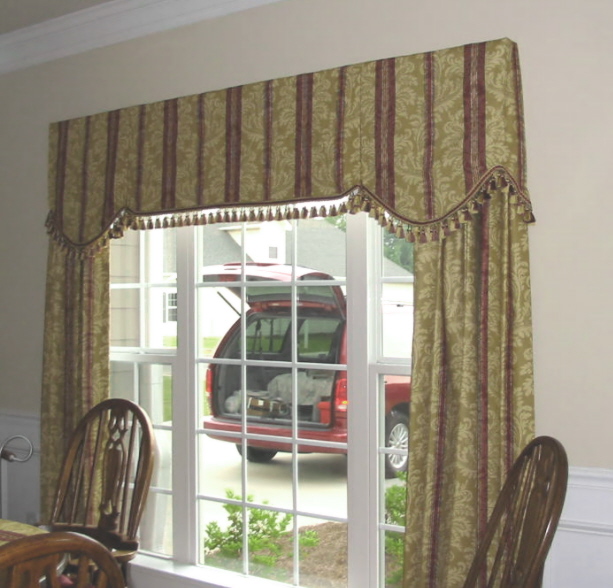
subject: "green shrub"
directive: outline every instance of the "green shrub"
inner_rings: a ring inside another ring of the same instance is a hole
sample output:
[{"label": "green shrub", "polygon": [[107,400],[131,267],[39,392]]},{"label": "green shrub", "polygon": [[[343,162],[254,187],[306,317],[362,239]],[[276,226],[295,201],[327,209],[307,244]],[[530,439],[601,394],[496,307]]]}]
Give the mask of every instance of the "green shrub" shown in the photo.
[{"label": "green shrub", "polygon": [[[262,508],[248,507],[248,535],[247,544],[251,562],[270,566],[274,566],[282,552],[282,545],[287,545],[287,541],[281,541],[289,535],[287,530],[292,518],[290,514],[283,514]],[[205,553],[219,555],[232,559],[241,557],[243,552],[243,527],[242,506],[238,504],[225,504],[223,508],[227,512],[228,524],[224,531],[217,522],[211,522],[206,526],[204,543]],[[312,546],[317,545],[319,540],[316,532],[310,530],[300,534],[299,541],[301,546]],[[226,497],[238,501],[241,497],[230,489],[226,489]],[[253,502],[253,496],[248,495],[246,501]]]}]

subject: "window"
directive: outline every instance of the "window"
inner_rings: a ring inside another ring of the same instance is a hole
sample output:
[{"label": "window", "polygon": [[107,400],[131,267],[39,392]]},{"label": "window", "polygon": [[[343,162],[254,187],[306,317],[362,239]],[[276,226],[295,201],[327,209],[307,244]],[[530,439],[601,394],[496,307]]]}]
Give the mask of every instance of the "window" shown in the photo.
[{"label": "window", "polygon": [[[225,585],[232,586],[232,571],[300,586],[351,586],[369,576],[369,585],[394,586],[399,577],[403,527],[404,487],[408,440],[410,346],[412,335],[412,258],[409,244],[384,233],[373,220],[362,214],[336,218],[224,225],[132,232],[111,245],[111,393],[137,400],[151,415],[158,439],[160,461],[141,528],[142,547],[153,556],[217,568],[228,574]],[[272,246],[282,258],[271,262]],[[393,565],[385,569],[386,554]]]},{"label": "window", "polygon": [[165,293],[164,304],[164,322],[177,322],[177,293],[172,291]]}]

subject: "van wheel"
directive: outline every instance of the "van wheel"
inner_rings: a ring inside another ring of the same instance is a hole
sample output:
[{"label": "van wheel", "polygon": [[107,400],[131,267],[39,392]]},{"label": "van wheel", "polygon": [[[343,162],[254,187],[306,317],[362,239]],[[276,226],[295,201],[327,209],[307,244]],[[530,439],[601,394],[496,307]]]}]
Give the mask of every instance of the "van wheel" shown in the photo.
[{"label": "van wheel", "polygon": [[[247,448],[247,453],[246,457],[248,461],[256,463],[268,463],[276,456],[277,452],[276,450],[267,449],[249,446]],[[236,447],[239,454],[242,455],[242,445],[237,443]]]},{"label": "van wheel", "polygon": [[[408,451],[409,441],[409,422],[408,415],[402,412],[396,411],[392,411],[386,419],[386,447]],[[398,473],[407,471],[408,461],[408,455],[387,454],[385,460],[385,476],[387,479],[396,477]]]}]

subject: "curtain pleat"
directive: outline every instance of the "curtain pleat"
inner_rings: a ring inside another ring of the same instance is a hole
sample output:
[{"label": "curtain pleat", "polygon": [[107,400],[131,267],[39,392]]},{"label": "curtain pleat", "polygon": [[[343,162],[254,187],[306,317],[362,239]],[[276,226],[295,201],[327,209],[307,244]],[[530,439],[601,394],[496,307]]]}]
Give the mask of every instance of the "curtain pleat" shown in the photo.
[{"label": "curtain pleat", "polygon": [[43,376],[44,392],[42,396],[41,416],[41,506],[43,521],[50,515],[58,477],[69,437],[83,415],[93,406],[109,396],[109,252],[106,248],[96,256],[82,257],[67,254],[67,250],[52,240],[49,248],[45,318]]},{"label": "curtain pleat", "polygon": [[410,447],[405,565],[405,586],[441,587],[452,588],[461,586],[508,468],[534,434],[532,349],[527,227],[516,214],[506,192],[501,190],[487,200],[471,222],[445,239],[415,246],[415,310]]}]

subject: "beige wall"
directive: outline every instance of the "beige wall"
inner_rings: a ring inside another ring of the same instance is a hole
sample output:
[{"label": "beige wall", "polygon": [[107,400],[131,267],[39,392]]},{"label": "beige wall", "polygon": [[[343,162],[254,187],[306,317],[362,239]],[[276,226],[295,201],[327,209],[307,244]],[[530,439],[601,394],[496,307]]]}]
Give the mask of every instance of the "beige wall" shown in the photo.
[{"label": "beige wall", "polygon": [[613,4],[608,0],[419,0],[288,0],[272,5],[0,76],[0,395],[0,412],[34,414],[39,410],[46,252],[46,138],[48,122],[135,104],[374,59],[506,37],[518,41],[523,71],[529,166],[529,182],[538,220],[531,232],[538,432],[557,435],[568,448],[571,465],[613,468],[613,392],[608,371],[613,325],[613,202],[610,173],[613,150],[613,34]]}]

